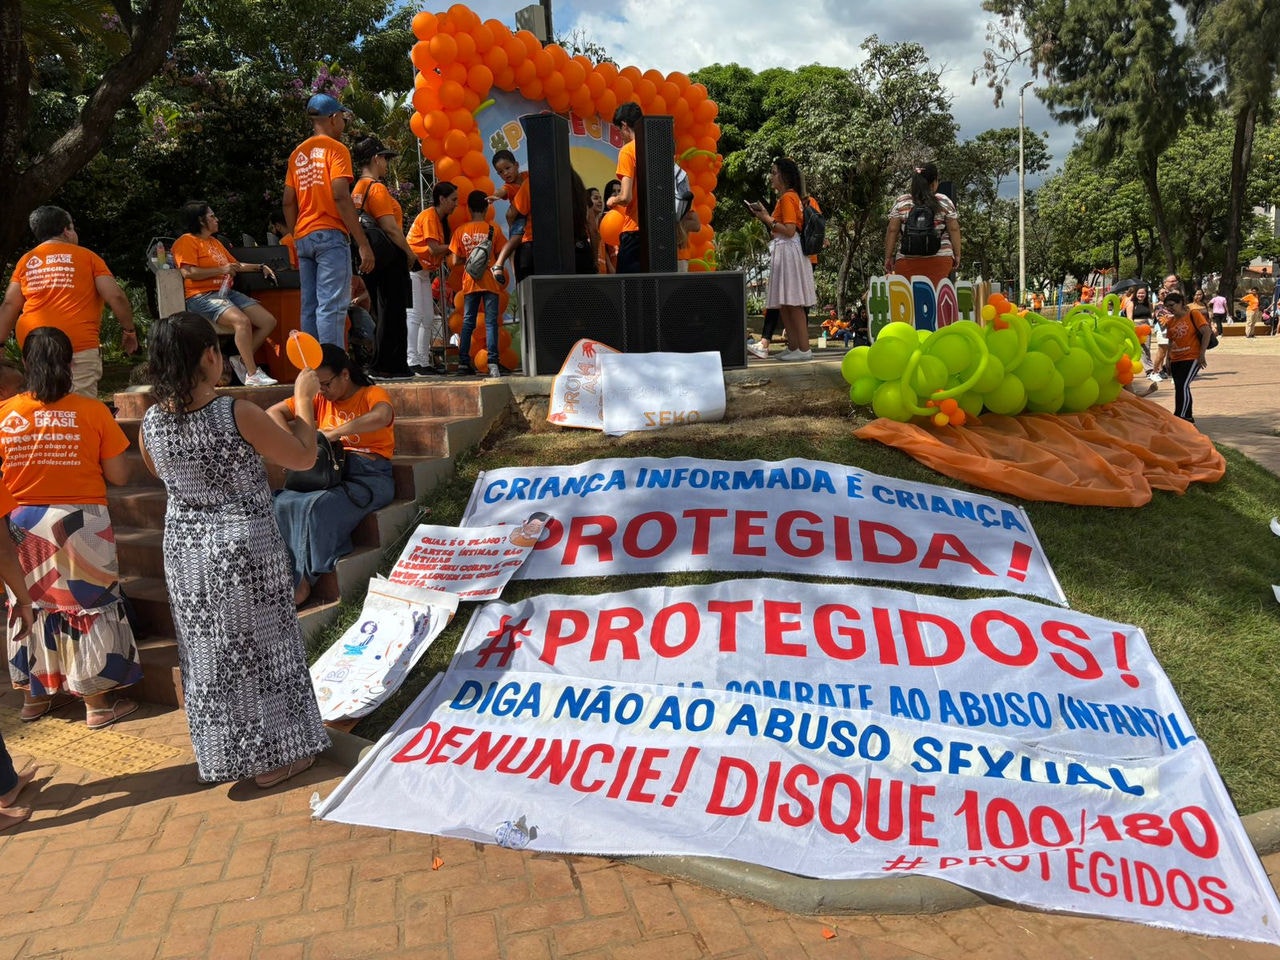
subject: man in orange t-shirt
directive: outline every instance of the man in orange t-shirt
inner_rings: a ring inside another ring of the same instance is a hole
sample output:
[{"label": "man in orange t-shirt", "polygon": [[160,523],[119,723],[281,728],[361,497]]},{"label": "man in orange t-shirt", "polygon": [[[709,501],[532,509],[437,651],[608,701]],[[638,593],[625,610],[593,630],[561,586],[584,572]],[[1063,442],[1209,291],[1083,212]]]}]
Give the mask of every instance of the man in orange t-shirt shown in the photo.
[{"label": "man in orange t-shirt", "polygon": [[618,247],[616,273],[641,273],[641,242],[636,185],[638,175],[635,148],[635,129],[643,118],[642,110],[637,104],[628,102],[619,106],[615,111],[612,121],[626,141],[619,153],[615,175],[621,183],[620,191],[606,203],[609,209],[621,208],[623,217]]},{"label": "man in orange t-shirt", "polygon": [[501,230],[485,220],[490,200],[483,191],[475,190],[468,195],[468,209],[471,220],[454,232],[450,246],[454,261],[464,265],[471,251],[487,239],[489,243],[488,261],[479,279],[475,278],[466,270],[462,270],[464,302],[460,347],[464,360],[459,367],[459,374],[472,375],[475,371],[469,357],[470,345],[476,328],[478,307],[483,299],[485,313],[487,362],[490,377],[499,377],[503,372],[499,363],[500,287],[491,270],[496,258],[496,251],[504,246],[505,238]]},{"label": "man in orange t-shirt", "polygon": [[79,245],[78,235],[69,212],[55,206],[41,206],[30,214],[29,224],[38,246],[21,256],[0,308],[0,342],[6,341],[16,325],[20,348],[31,330],[47,325],[62,329],[72,341],[72,392],[96,399],[102,368],[99,341],[103,302],[111,307],[123,330],[121,348],[132,355],[139,347],[130,303],[100,256]]},{"label": "man in orange t-shirt", "polygon": [[1255,336],[1254,329],[1257,324],[1261,323],[1260,299],[1256,291],[1250,289],[1240,298],[1246,310],[1246,320],[1245,333],[1247,339]]},{"label": "man in orange t-shirt", "polygon": [[354,177],[350,153],[339,140],[346,126],[347,110],[335,97],[318,93],[308,101],[307,110],[315,134],[297,147],[290,155],[283,197],[283,210],[289,231],[293,236],[299,264],[301,303],[300,320],[302,329],[323,342],[345,347],[345,323],[352,271],[348,236],[355,238],[360,258],[360,272],[367,273],[374,268],[374,256],[351,199],[351,188]]}]

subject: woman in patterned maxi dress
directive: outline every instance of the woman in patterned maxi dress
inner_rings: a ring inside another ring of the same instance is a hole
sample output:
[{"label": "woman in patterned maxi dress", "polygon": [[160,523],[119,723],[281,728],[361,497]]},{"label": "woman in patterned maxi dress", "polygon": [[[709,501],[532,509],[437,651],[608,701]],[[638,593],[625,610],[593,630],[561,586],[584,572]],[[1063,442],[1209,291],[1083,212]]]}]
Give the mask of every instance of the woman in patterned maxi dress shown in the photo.
[{"label": "woman in patterned maxi dress", "polygon": [[[293,432],[283,430],[252,402],[215,394],[221,363],[216,334],[206,320],[188,312],[162,319],[153,329],[149,360],[157,402],[144,416],[141,438],[143,457],[168,490],[164,537],[165,571],[177,633],[187,718],[201,781],[223,781],[254,777],[259,787],[271,787],[308,768],[329,744],[315,698],[294,605],[291,565],[272,513],[271,495],[262,456],[290,469],[306,469],[315,462],[315,424],[300,416]],[[313,370],[301,372],[293,388],[299,411],[309,412],[319,383]]]}]

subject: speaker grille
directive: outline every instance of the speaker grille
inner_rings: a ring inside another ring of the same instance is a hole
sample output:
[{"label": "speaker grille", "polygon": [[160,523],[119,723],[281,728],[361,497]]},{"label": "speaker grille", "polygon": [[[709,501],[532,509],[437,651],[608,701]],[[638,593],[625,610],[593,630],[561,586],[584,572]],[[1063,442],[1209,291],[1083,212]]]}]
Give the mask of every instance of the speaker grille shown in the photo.
[{"label": "speaker grille", "polygon": [[638,175],[637,201],[642,243],[641,252],[641,270],[648,273],[675,272],[677,265],[675,210],[674,142],[674,119],[668,115],[643,118],[637,131],[636,152]]},{"label": "speaker grille", "polygon": [[746,342],[745,307],[741,274],[721,274],[705,273],[658,277],[655,282],[657,350],[667,352],[719,351],[723,367],[743,367],[746,362],[745,346]]},{"label": "speaker grille", "polygon": [[521,282],[521,297],[525,307],[525,355],[535,360],[530,375],[552,375],[557,373],[575,343],[584,338],[596,340],[624,352],[637,350],[637,346],[628,338],[623,284],[606,282],[611,278],[569,275],[557,277],[534,276]]}]

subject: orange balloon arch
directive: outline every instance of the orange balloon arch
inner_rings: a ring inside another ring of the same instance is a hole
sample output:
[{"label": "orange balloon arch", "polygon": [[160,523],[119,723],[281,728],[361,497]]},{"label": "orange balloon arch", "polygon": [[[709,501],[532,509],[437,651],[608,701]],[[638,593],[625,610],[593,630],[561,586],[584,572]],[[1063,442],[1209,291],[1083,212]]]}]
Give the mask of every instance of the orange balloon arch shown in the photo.
[{"label": "orange balloon arch", "polygon": [[[496,19],[483,20],[464,4],[455,4],[444,13],[418,12],[411,21],[417,41],[410,55],[417,70],[410,127],[421,142],[423,156],[434,164],[437,179],[454,182],[463,198],[474,188],[493,195],[495,186],[476,115],[488,105],[492,89],[514,92],[531,101],[545,101],[553,111],[610,121],[619,103],[636,102],[646,115],[672,115],[678,163],[688,174],[701,229],[689,237],[689,270],[714,270],[712,216],[716,202],[714,190],[723,159],[716,151],[720,130],[715,121],[718,109],[702,84],[692,83],[686,75],[599,63],[570,54],[555,44],[544,47],[530,31],[513,32]],[[453,216],[456,226],[468,218],[463,204]]]}]

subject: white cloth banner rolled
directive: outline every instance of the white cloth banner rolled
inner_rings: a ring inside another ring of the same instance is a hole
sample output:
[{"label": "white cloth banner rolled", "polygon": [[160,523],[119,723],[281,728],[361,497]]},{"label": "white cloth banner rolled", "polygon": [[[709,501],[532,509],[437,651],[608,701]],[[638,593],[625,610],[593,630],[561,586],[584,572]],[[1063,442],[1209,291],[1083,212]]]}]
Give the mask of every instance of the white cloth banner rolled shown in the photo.
[{"label": "white cloth banner rolled", "polygon": [[616,349],[594,340],[584,339],[575,343],[553,382],[548,408],[547,421],[561,426],[603,430],[604,423],[599,361],[602,356],[619,353]]},{"label": "white cloth banner rolled", "polygon": [[939,486],[879,476],[851,466],[799,459],[780,461],[720,461],[685,457],[596,460],[570,466],[504,468],[479,474],[461,526],[519,523],[537,509],[551,515],[545,535],[514,579],[534,579],[700,570],[754,571],[962,586],[1038,596],[1063,605],[1067,602],[1024,510],[993,498]]},{"label": "white cloth banner rolled", "polygon": [[458,598],[450,594],[376,579],[371,581],[360,616],[329,649],[309,668],[322,718],[327,721],[364,717],[394,693],[414,666],[451,620],[457,608]]},{"label": "white cloth banner rolled", "polygon": [[1028,741],[864,710],[789,704],[720,690],[600,681],[515,671],[467,670],[454,667],[423,694],[317,811],[317,817],[352,824],[417,831],[545,852],[726,857],[829,880],[929,875],[1039,908],[1109,916],[1212,935],[1279,943],[1280,906],[1200,742],[1166,755],[1114,757],[1053,750]]},{"label": "white cloth banner rolled", "polygon": [[721,357],[717,351],[693,353],[644,353],[638,354],[608,353],[599,357],[603,395],[603,430],[610,435],[620,435],[632,431],[649,430],[723,419],[726,407],[726,397]]}]

